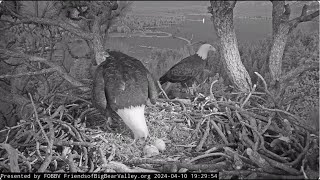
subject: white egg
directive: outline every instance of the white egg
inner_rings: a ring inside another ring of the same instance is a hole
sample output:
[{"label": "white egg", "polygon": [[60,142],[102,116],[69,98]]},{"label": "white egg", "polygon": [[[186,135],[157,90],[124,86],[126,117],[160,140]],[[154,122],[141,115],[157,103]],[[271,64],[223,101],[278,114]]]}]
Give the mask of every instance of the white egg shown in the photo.
[{"label": "white egg", "polygon": [[150,157],[155,156],[161,153],[159,151],[154,145],[146,145],[143,150],[144,156],[146,157]]},{"label": "white egg", "polygon": [[166,150],[166,146],[165,142],[161,139],[156,139],[154,143],[153,144],[158,150],[162,152],[162,151]]}]

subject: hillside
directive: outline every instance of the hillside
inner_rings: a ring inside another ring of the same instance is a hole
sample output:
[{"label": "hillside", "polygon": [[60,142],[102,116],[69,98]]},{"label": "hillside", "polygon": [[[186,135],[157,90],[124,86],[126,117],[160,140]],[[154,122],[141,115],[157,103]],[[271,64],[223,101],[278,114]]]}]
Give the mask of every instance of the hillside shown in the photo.
[{"label": "hillside", "polygon": [[[137,1],[133,3],[132,11],[133,14],[150,14],[148,15],[155,14],[163,13],[174,14],[190,14],[194,13],[205,14],[210,15],[207,13],[207,7],[210,3],[207,1]],[[258,16],[267,17],[271,17],[272,7],[272,3],[269,1],[238,1],[234,10],[234,17],[254,17]],[[287,1],[291,6],[291,17],[295,17],[301,14],[301,10],[304,4],[309,4],[311,9],[319,9],[319,3],[316,1]]]}]

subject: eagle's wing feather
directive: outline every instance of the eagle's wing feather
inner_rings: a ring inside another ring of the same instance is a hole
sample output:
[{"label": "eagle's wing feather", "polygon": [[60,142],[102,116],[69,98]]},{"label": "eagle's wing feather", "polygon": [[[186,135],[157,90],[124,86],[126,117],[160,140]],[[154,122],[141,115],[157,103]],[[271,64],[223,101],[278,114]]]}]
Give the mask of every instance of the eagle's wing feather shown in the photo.
[{"label": "eagle's wing feather", "polygon": [[107,90],[105,86],[106,86],[104,79],[104,70],[102,66],[99,66],[96,70],[96,72],[93,84],[92,95],[92,102],[95,108],[96,107],[99,111],[99,112],[108,117],[111,117],[117,119],[122,119],[111,109],[107,107],[109,106],[108,101]]},{"label": "eagle's wing feather", "polygon": [[[165,78],[167,78],[171,80],[171,81],[180,82],[187,81],[194,77],[198,74],[199,70],[202,66],[203,60],[200,60],[198,56],[193,55],[186,58],[185,58],[175,65],[165,74]],[[199,59],[194,59],[197,58]]]}]

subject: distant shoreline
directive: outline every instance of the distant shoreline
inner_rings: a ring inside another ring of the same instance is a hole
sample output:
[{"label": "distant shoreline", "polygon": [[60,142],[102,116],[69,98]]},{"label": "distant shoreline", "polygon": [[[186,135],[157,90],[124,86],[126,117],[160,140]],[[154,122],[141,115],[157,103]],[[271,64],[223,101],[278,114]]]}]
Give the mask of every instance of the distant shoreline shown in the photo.
[{"label": "distant shoreline", "polygon": [[[153,37],[160,38],[165,38],[172,37],[172,34],[167,32],[160,31],[156,31],[154,32],[146,32],[130,33],[111,33],[110,32],[109,37],[146,37],[155,38]],[[158,35],[160,34],[166,34],[164,35]],[[156,34],[154,35],[149,35],[151,34]]]}]

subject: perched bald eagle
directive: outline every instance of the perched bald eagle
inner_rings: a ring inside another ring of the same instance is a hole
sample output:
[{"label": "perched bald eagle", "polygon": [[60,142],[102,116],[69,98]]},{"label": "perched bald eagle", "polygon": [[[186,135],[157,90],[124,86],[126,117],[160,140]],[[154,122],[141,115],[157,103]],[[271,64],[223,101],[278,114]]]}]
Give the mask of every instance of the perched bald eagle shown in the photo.
[{"label": "perched bald eagle", "polygon": [[202,72],[203,72],[206,65],[206,61],[208,54],[209,51],[216,51],[216,50],[212,45],[208,44],[205,44],[201,45],[196,54],[187,57],[183,59],[178,63],[176,64],[163,75],[159,80],[161,84],[163,84],[167,82],[175,83],[179,82],[183,86],[190,83],[194,81],[197,76]]},{"label": "perched bald eagle", "polygon": [[148,97],[153,105],[157,97],[157,91],[154,80],[151,74],[143,64],[138,60],[123,53],[116,51],[107,52],[111,55],[104,60],[97,68],[94,77],[92,93],[92,101],[94,106],[103,114],[116,120],[123,120],[126,125],[132,130],[135,140],[141,138],[147,138],[149,133],[144,114],[145,106]]}]

